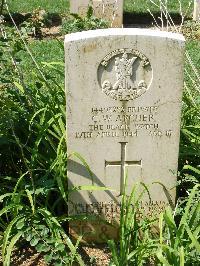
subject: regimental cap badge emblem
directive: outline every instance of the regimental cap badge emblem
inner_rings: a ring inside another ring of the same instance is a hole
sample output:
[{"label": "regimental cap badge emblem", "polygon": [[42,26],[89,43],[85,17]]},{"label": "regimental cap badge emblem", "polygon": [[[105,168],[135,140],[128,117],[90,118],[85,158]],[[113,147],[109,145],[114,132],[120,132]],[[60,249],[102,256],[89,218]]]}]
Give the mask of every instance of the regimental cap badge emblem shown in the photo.
[{"label": "regimental cap badge emblem", "polygon": [[151,84],[152,80],[152,70],[151,65],[147,57],[138,51],[126,48],[128,49],[119,49],[112,52],[105,57],[100,64],[98,71],[98,77],[100,86],[103,92],[108,96],[115,100],[119,100],[124,101],[132,100],[139,97],[146,92],[149,88]]}]

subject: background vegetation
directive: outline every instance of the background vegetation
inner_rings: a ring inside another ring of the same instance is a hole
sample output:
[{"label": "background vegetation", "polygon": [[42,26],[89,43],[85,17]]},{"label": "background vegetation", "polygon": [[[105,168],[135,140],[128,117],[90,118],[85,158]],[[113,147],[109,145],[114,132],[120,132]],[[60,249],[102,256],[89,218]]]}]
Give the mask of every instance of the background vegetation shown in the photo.
[{"label": "background vegetation", "polygon": [[[63,40],[59,31],[63,33],[91,28],[106,27],[106,22],[94,19],[90,10],[85,21],[79,17],[69,17],[69,1],[34,1],[8,0],[9,9],[5,7],[1,21],[0,52],[1,56],[0,75],[0,197],[0,224],[1,236],[0,241],[4,266],[10,265],[10,257],[16,242],[20,246],[29,244],[44,255],[47,262],[56,265],[71,265],[75,261],[80,265],[84,264],[77,250],[78,243],[73,245],[67,233],[67,198],[68,194],[66,173],[67,167],[67,159],[65,135],[65,105],[64,82],[64,57]],[[182,27],[167,25],[174,31],[182,31],[187,38],[186,48],[185,77],[179,162],[178,201],[175,210],[168,209],[160,215],[159,221],[146,219],[142,221],[137,220],[138,205],[137,188],[133,188],[132,197],[123,199],[123,209],[127,215],[121,215],[120,225],[120,243],[109,242],[112,255],[111,265],[145,265],[149,260],[157,265],[195,265],[200,260],[199,231],[200,210],[199,197],[200,158],[200,52],[200,30],[199,23],[195,23],[190,20],[192,12],[192,5],[188,10],[187,20]],[[126,12],[137,13],[141,14],[141,21],[148,7],[156,14],[162,6],[163,15],[180,12],[179,1],[168,1],[167,9],[158,2],[141,0],[136,1],[126,0],[124,8]],[[44,28],[55,26],[59,28],[56,37],[48,36],[43,32]],[[157,234],[152,234],[151,227],[158,222]],[[32,16],[27,16],[23,14],[15,16],[15,12],[25,13],[32,12]],[[188,1],[184,0],[182,4],[183,10],[187,9]],[[12,18],[16,21],[18,27],[14,26]],[[133,202],[136,209],[129,208]],[[41,13],[39,6],[46,11]]]}]

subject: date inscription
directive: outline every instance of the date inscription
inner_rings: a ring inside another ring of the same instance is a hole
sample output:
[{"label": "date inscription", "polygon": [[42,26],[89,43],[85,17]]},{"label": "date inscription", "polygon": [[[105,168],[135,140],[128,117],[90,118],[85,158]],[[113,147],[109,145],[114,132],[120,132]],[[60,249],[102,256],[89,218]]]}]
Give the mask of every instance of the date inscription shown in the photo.
[{"label": "date inscription", "polygon": [[131,106],[127,107],[121,106],[110,106],[108,107],[92,107],[89,116],[89,121],[85,128],[81,131],[75,132],[75,139],[84,139],[107,138],[121,138],[132,137],[136,138],[142,133],[140,132],[145,132],[148,136],[161,138],[162,137],[167,137],[168,139],[173,135],[173,131],[170,129],[160,130],[160,123],[158,119],[159,106]]}]

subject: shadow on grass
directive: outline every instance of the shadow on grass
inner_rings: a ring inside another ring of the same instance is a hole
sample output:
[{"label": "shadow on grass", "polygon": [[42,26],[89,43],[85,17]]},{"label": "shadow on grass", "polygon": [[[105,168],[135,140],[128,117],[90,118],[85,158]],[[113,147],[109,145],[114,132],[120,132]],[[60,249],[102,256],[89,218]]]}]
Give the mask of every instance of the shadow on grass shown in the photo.
[{"label": "shadow on grass", "polygon": [[[152,16],[151,14],[147,12],[139,12],[141,13],[133,12],[135,13],[128,12],[124,12],[123,23],[125,25],[128,27],[132,25],[138,25],[141,27],[148,27],[154,25],[155,25],[155,23],[154,19],[155,18],[156,21],[159,26],[162,24],[160,17],[161,16],[160,12],[155,12],[151,13],[154,15]],[[178,13],[170,13],[170,16],[173,21],[173,22],[175,25],[179,25],[180,24],[182,19],[180,14]],[[167,23],[166,17],[165,19],[163,15],[163,20],[164,26],[168,24]],[[155,17],[153,19],[153,16]]]},{"label": "shadow on grass", "polygon": [[[62,18],[60,14],[56,13],[47,13],[44,18],[44,25],[48,27],[59,26],[62,24]],[[13,13],[11,14],[15,22],[18,26],[22,23],[26,21],[32,17],[32,13]],[[4,18],[8,25],[11,26],[13,25],[12,21],[9,15],[10,14],[4,14]]]},{"label": "shadow on grass", "polygon": [[[160,12],[152,12],[153,16],[148,12],[124,12],[123,17],[123,24],[127,27],[132,27],[134,26],[143,28],[144,27],[149,27],[156,24],[154,20],[154,18],[160,27],[162,23],[160,17]],[[44,26],[47,27],[54,27],[62,25],[62,16],[58,13],[47,13],[44,18]],[[15,22],[18,26],[22,23],[30,19],[31,19],[32,13],[12,13],[13,18]],[[178,13],[170,13],[171,20],[175,25],[179,25],[181,23],[182,19],[180,14]],[[8,26],[12,26],[12,22],[10,17],[8,14],[4,14],[4,18],[8,25]],[[167,24],[167,20],[166,20],[163,15],[163,23],[165,27]],[[186,20],[190,19],[191,18],[187,17]]]}]

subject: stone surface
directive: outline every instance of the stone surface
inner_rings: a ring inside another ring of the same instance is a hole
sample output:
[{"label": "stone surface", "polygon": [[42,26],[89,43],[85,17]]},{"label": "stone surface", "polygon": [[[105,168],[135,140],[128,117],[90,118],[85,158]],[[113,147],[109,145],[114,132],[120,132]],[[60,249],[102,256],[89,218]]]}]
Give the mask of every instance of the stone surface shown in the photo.
[{"label": "stone surface", "polygon": [[71,0],[70,3],[70,12],[73,13],[77,13],[82,16],[85,16],[87,12],[89,4],[93,7],[94,15],[99,18],[102,18],[110,22],[110,27],[122,27],[123,19],[123,0]]},{"label": "stone surface", "polygon": [[[184,39],[182,35],[171,33],[138,29],[107,29],[72,34],[65,36],[66,70],[67,124],[68,162],[68,168],[69,188],[85,186],[95,186],[111,188],[113,190],[99,191],[78,190],[70,193],[69,200],[69,215],[79,215],[84,214],[91,215],[95,214],[100,215],[114,224],[118,224],[121,196],[124,191],[124,180],[127,175],[127,186],[126,191],[129,195],[136,182],[143,182],[149,186],[152,202],[145,196],[141,202],[141,207],[150,216],[160,212],[169,203],[173,205],[175,198],[175,190],[179,145],[181,102],[183,83],[183,67]],[[92,223],[77,222],[70,225],[72,235],[83,234],[87,241],[103,241],[107,237],[117,237],[117,231],[98,220]]]},{"label": "stone surface", "polygon": [[194,6],[193,19],[197,21],[200,21],[200,0],[194,0]]}]

